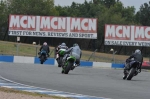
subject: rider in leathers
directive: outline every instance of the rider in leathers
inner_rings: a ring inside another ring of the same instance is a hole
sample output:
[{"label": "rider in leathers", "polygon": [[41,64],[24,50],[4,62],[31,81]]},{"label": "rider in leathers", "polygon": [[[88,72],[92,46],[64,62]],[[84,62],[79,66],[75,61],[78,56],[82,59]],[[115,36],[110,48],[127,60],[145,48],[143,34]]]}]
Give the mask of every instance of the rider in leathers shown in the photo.
[{"label": "rider in leathers", "polygon": [[[133,61],[136,61],[141,62],[140,66],[138,70],[138,74],[139,73],[141,72],[141,68],[143,60],[143,56],[141,55],[141,51],[138,49],[136,49],[134,54],[133,54],[126,60],[126,64],[124,70],[124,79],[126,75],[125,76],[126,72],[126,69],[127,71],[130,67],[130,63]],[[133,58],[135,60],[130,60]]]},{"label": "rider in leathers", "polygon": [[56,49],[56,61],[59,57],[58,52],[60,49],[66,49],[67,51],[68,48],[65,43],[60,44],[62,45],[58,45],[58,47]]},{"label": "rider in leathers", "polygon": [[[46,51],[47,55],[46,59],[48,56],[49,58],[49,54],[50,50],[48,44],[47,46],[47,42],[44,42],[42,46],[41,46],[39,50],[41,51],[38,53],[39,55],[42,50]],[[40,54],[39,59],[41,56]]]},{"label": "rider in leathers", "polygon": [[[75,67],[80,65],[80,61],[82,53],[80,48],[76,42],[73,46],[74,47],[69,48],[66,52],[65,57],[64,55],[63,62],[68,58],[66,57],[69,57],[71,55],[75,57],[76,59],[74,66]],[[74,69],[73,67],[72,70]]]}]

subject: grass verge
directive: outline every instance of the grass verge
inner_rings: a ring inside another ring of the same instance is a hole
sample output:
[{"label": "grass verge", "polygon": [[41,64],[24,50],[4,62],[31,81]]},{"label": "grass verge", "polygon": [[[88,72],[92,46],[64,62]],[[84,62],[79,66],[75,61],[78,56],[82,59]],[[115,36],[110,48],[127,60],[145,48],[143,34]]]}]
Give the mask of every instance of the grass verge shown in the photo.
[{"label": "grass verge", "polygon": [[26,95],[37,96],[42,98],[43,97],[47,97],[53,99],[70,99],[72,98],[67,98],[55,96],[46,95],[46,94],[35,93],[23,91],[19,91],[14,89],[2,87],[0,87],[0,91],[2,92],[9,93],[7,94],[12,93],[22,94]]},{"label": "grass verge", "polygon": [[[37,54],[39,51],[40,45],[35,45],[29,44],[19,43],[19,44],[15,42],[12,42],[0,41],[0,54],[7,55],[25,56],[29,56],[33,57],[38,56]],[[106,53],[94,52],[96,53],[92,55],[94,56],[91,56],[93,52],[92,51],[88,51],[82,50],[82,55],[81,60],[89,61],[104,62],[109,62],[124,63],[124,61],[130,56],[122,55],[117,55],[117,54],[113,56],[112,53]],[[50,46],[50,57],[53,58],[55,57],[54,49],[55,49],[54,47]],[[149,61],[149,58],[144,57],[144,61]],[[114,61],[113,59],[114,56]]]}]

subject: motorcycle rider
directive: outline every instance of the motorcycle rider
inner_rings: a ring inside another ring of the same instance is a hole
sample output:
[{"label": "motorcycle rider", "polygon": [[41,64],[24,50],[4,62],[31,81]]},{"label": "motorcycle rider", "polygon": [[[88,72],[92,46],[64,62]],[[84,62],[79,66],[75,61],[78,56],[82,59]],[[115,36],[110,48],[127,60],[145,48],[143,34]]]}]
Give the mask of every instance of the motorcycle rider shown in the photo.
[{"label": "motorcycle rider", "polygon": [[61,49],[66,49],[67,51],[68,47],[67,48],[66,43],[62,42],[64,43],[62,43],[59,45],[58,46],[56,49],[56,60],[58,60],[59,56],[58,51]]},{"label": "motorcycle rider", "polygon": [[140,62],[140,67],[139,67],[137,72],[140,73],[141,72],[141,68],[143,60],[143,56],[141,55],[141,51],[138,49],[137,50],[136,48],[135,53],[133,53],[127,60],[126,58],[126,62],[124,70],[124,74],[123,78],[125,79],[127,75],[126,74],[126,69],[127,71],[130,67],[130,63],[133,61],[137,61]]},{"label": "motorcycle rider", "polygon": [[[47,46],[47,42],[44,42],[42,46],[41,45],[39,55],[42,50],[46,51],[47,55],[46,60],[48,56],[49,58],[49,54],[50,50],[48,44]],[[41,56],[40,54],[39,59]]]},{"label": "motorcycle rider", "polygon": [[72,70],[76,67],[80,65],[80,61],[82,54],[82,52],[78,44],[76,43],[72,45],[74,46],[70,48],[64,53],[66,53],[63,59],[63,64],[64,62],[67,58],[68,57],[71,55],[75,57],[76,59],[74,66],[72,69]]}]

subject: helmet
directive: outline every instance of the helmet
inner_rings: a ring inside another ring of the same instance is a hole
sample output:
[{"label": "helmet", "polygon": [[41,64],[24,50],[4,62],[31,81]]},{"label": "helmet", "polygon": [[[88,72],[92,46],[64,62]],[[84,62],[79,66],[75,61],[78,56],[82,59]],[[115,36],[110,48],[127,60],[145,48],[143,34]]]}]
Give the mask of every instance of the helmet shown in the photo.
[{"label": "helmet", "polygon": [[72,45],[74,46],[72,47],[78,46],[78,44],[76,43]]},{"label": "helmet", "polygon": [[66,44],[64,43],[62,43],[61,46],[66,46]]},{"label": "helmet", "polygon": [[42,44],[46,46],[47,44],[47,42],[45,42]]},{"label": "helmet", "polygon": [[135,53],[140,54],[141,54],[141,52],[138,48],[137,50],[136,48]]}]

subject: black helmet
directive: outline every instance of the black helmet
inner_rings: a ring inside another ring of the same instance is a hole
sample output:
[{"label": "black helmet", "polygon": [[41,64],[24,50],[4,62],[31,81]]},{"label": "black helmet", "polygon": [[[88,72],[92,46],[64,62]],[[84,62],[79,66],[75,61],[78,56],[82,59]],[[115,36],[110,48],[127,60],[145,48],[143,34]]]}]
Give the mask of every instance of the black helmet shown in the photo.
[{"label": "black helmet", "polygon": [[76,43],[72,45],[74,46],[72,47],[78,46],[78,44]]},{"label": "black helmet", "polygon": [[64,43],[62,43],[61,46],[66,46],[66,44]]}]

